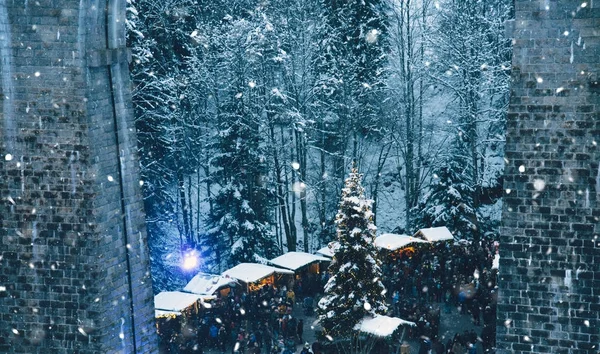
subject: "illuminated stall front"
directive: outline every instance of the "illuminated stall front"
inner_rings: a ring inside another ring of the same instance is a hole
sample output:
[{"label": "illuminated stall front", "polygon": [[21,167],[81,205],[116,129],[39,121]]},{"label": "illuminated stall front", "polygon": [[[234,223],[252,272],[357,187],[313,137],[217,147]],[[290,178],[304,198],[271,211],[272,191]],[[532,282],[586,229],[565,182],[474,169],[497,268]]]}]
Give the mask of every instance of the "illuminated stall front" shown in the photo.
[{"label": "illuminated stall front", "polygon": [[222,276],[232,278],[242,282],[246,287],[248,291],[258,291],[262,286],[270,284],[277,286],[282,283],[286,284],[285,277],[293,277],[294,273],[293,271],[287,269],[283,269],[261,264],[253,263],[242,263],[222,273]]},{"label": "illuminated stall front", "polygon": [[326,269],[325,263],[329,263],[332,259],[317,255],[303,252],[288,252],[269,261],[270,264],[274,266],[291,270],[295,272],[295,282],[302,282],[303,291],[313,292],[318,280],[319,274]]},{"label": "illuminated stall front", "polygon": [[185,335],[186,329],[193,321],[198,314],[200,309],[199,303],[208,297],[207,296],[176,291],[166,291],[158,294],[154,297],[156,324],[158,333],[162,341],[167,342],[175,340],[176,341]]}]

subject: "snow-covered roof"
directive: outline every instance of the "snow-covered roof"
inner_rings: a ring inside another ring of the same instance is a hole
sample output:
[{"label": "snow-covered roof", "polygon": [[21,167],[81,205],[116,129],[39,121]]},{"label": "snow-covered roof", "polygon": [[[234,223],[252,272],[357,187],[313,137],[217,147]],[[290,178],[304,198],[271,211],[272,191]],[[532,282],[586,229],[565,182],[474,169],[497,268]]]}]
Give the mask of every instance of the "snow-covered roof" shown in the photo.
[{"label": "snow-covered roof", "polygon": [[393,334],[397,330],[399,326],[406,325],[411,326],[415,326],[415,323],[401,319],[396,317],[392,317],[381,315],[371,318],[365,318],[355,326],[354,330],[358,330],[361,332],[371,334],[378,337],[387,337]]},{"label": "snow-covered roof", "polygon": [[316,254],[324,256],[329,258],[333,258],[335,250],[339,247],[339,242],[335,241],[334,241],[332,242],[331,242],[326,246],[322,248],[315,252]]},{"label": "snow-covered roof", "polygon": [[222,288],[236,284],[237,281],[235,279],[224,277],[220,275],[207,274],[203,273],[197,273],[188,283],[183,290],[190,293],[208,295],[212,295]]},{"label": "snow-covered roof", "polygon": [[454,240],[452,233],[444,226],[442,227],[424,228],[417,231],[414,236],[419,238],[419,235],[424,239],[430,242],[434,242],[450,240]]},{"label": "snow-covered roof", "polygon": [[192,305],[204,296],[201,295],[181,292],[179,291],[166,291],[158,294],[154,296],[154,301],[155,309],[160,310],[172,311],[179,312],[184,310]]},{"label": "snow-covered roof", "polygon": [[269,261],[269,263],[275,266],[292,270],[297,270],[302,267],[310,264],[315,262],[324,261],[330,261],[330,259],[325,257],[307,253],[303,252],[288,252]]},{"label": "snow-covered roof", "polygon": [[181,315],[181,312],[175,311],[157,310],[155,310],[155,318],[168,317],[175,317]]},{"label": "snow-covered roof", "polygon": [[274,273],[285,274],[294,274],[294,272],[290,270],[278,268],[261,264],[251,263],[242,263],[222,273],[223,276],[232,278],[237,279],[246,283],[251,283],[256,282],[260,280],[269,276]]},{"label": "snow-covered roof", "polygon": [[491,269],[499,269],[500,256],[499,254],[495,254],[494,258],[492,262],[492,266]]},{"label": "snow-covered roof", "polygon": [[405,247],[408,245],[416,243],[428,243],[428,241],[410,236],[402,234],[403,235],[397,234],[386,233],[379,236],[375,239],[375,243],[378,248],[380,248],[394,251],[395,250]]}]

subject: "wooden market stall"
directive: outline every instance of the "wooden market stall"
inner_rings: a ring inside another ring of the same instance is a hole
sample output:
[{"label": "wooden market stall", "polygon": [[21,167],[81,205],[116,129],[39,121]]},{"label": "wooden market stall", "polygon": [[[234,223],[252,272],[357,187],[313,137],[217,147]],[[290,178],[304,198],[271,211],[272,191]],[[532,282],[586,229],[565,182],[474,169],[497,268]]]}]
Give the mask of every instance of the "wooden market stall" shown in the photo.
[{"label": "wooden market stall", "polygon": [[200,310],[199,302],[203,301],[206,296],[176,291],[165,291],[154,296],[155,314],[157,330],[162,343],[179,342],[189,327],[194,325],[193,323]]},{"label": "wooden market stall", "polygon": [[288,252],[269,261],[270,264],[274,266],[286,269],[291,270],[295,273],[295,284],[289,284],[287,285],[292,288],[296,285],[296,289],[304,293],[314,293],[319,282],[321,272],[326,270],[327,265],[331,260],[330,258],[303,252]]},{"label": "wooden market stall", "polygon": [[402,234],[385,233],[379,236],[375,239],[375,244],[385,255],[393,258],[406,257],[411,257],[419,247],[425,246],[430,244],[428,241]]},{"label": "wooden market stall", "polygon": [[454,241],[454,237],[447,227],[444,226],[440,227],[425,228],[418,230],[413,237],[422,239],[432,243],[438,242],[449,241]]},{"label": "wooden market stall", "polygon": [[218,295],[227,297],[232,287],[240,286],[237,280],[233,278],[220,275],[201,273],[197,273],[188,283],[184,288],[183,291],[195,294],[210,296]]},{"label": "wooden market stall", "polygon": [[327,258],[331,261],[334,255],[335,251],[339,246],[339,242],[335,241],[332,241],[326,246],[322,248],[315,252],[316,255],[322,256]]},{"label": "wooden market stall", "polygon": [[287,284],[286,280],[281,278],[294,277],[294,272],[287,269],[278,268],[262,264],[252,263],[242,263],[222,273],[222,276],[232,278],[242,282],[248,291],[258,291],[263,285],[272,284],[276,286],[282,283]]}]

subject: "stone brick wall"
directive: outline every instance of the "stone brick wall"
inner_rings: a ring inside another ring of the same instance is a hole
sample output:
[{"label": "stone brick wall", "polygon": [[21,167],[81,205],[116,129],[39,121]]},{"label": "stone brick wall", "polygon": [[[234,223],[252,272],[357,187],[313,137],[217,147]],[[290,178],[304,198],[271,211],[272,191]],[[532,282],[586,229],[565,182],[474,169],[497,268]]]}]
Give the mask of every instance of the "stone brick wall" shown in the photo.
[{"label": "stone brick wall", "polygon": [[497,337],[498,353],[599,353],[600,318],[600,211],[600,84],[600,9],[590,1],[541,1],[515,0],[513,78],[507,128],[505,191],[501,236]]},{"label": "stone brick wall", "polygon": [[0,207],[0,353],[148,353],[157,352],[148,251],[136,153],[136,143],[130,95],[124,20],[125,0],[100,0],[91,2],[74,0],[0,1],[0,64],[1,82]]}]

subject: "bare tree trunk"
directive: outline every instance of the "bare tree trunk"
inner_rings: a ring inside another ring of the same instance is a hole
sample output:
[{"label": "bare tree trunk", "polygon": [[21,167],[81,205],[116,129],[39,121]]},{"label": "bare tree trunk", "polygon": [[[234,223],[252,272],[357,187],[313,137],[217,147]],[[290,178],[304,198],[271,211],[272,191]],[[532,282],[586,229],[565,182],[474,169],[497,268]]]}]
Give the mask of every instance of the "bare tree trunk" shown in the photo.
[{"label": "bare tree trunk", "polygon": [[295,131],[296,153],[299,167],[298,171],[300,175],[299,181],[301,185],[299,186],[300,192],[301,221],[303,232],[303,248],[304,252],[308,252],[308,246],[309,226],[307,210],[306,189],[306,173],[307,167],[306,144],[304,134],[296,129]]},{"label": "bare tree trunk", "polygon": [[189,245],[191,240],[190,237],[190,229],[188,213],[189,213],[185,192],[185,182],[183,173],[180,168],[177,173],[178,187],[178,195],[180,202],[181,206],[183,230],[185,241]]},{"label": "bare tree trunk", "polygon": [[297,243],[290,227],[290,222],[288,216],[287,205],[285,193],[283,189],[284,182],[281,177],[283,172],[281,164],[279,160],[279,155],[276,142],[274,128],[273,124],[270,124],[271,141],[273,149],[273,155],[275,171],[276,186],[277,200],[280,216],[288,245],[288,249],[290,243],[294,245]]},{"label": "bare tree trunk", "polygon": [[378,158],[376,173],[374,182],[372,186],[372,191],[371,196],[373,200],[372,210],[373,216],[373,222],[376,226],[377,211],[378,205],[378,195],[381,178],[381,174],[385,165],[388,156],[391,149],[391,143],[382,145],[379,153]]},{"label": "bare tree trunk", "polygon": [[[290,230],[293,237],[294,243],[293,245],[288,244],[288,251],[296,251],[297,234],[297,230],[295,222],[296,220],[296,195],[295,191],[287,194],[291,197],[291,201],[288,206],[290,225]],[[286,185],[289,186],[296,187],[296,177],[294,173],[290,173],[290,179],[288,179],[288,175],[286,172]],[[294,148],[290,145],[290,161],[295,161]],[[288,130],[288,136],[291,143],[294,139],[292,129]],[[281,134],[282,142],[285,141],[283,127],[281,127]]]}]

